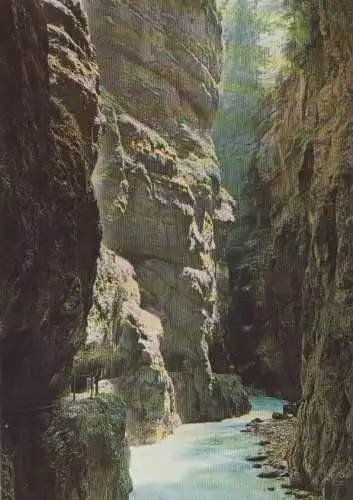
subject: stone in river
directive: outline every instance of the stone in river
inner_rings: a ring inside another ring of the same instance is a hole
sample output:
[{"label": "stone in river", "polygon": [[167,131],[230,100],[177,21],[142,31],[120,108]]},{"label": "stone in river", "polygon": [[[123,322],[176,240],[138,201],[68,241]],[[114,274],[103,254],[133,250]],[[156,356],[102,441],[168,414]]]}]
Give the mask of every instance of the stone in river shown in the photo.
[{"label": "stone in river", "polygon": [[271,479],[279,477],[279,472],[275,470],[270,470],[268,471],[264,471],[258,474],[258,477],[261,478]]},{"label": "stone in river", "polygon": [[260,446],[265,446],[270,444],[272,443],[268,440],[262,440],[257,443]]},{"label": "stone in river", "polygon": [[262,455],[258,455],[247,457],[246,460],[252,462],[260,462],[266,460],[268,458],[267,455],[261,454]]}]

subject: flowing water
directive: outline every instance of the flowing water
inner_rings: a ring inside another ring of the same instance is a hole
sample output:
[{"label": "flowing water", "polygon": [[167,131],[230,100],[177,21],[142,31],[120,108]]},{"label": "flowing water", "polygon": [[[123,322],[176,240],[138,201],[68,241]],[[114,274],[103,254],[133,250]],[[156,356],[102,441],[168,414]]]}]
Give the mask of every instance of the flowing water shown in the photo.
[{"label": "flowing water", "polygon": [[[258,469],[254,469],[250,463],[245,460],[246,456],[255,454],[261,450],[256,444],[259,440],[258,436],[239,432],[246,423],[256,417],[268,418],[275,411],[282,411],[282,404],[281,400],[265,397],[253,397],[252,402],[252,411],[243,417],[230,419],[219,422],[182,425],[173,435],[159,444],[131,447],[131,474],[135,491],[130,495],[130,500],[277,500],[290,498],[280,486],[283,481],[277,479],[271,480],[257,478]],[[275,491],[268,491],[269,487],[275,487]]]}]

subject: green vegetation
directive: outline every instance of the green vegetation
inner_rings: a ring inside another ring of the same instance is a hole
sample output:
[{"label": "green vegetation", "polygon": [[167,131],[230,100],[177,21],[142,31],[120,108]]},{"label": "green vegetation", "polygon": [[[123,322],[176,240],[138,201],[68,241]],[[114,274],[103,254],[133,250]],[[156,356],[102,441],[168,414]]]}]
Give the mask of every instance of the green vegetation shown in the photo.
[{"label": "green vegetation", "polygon": [[227,188],[236,199],[240,198],[248,170],[258,147],[260,136],[260,131],[267,114],[267,106],[270,100],[272,88],[264,86],[261,80],[261,69],[270,64],[270,57],[268,51],[260,45],[260,35],[270,30],[271,26],[268,16],[261,16],[256,9],[250,6],[247,0],[227,2],[223,7],[224,68],[220,87],[221,95],[220,108],[214,128],[213,135],[217,154],[220,161],[225,184]]},{"label": "green vegetation", "polygon": [[271,109],[277,97],[277,90],[284,80],[294,74],[316,48],[320,46],[321,38],[317,13],[317,0],[283,0],[283,9],[258,10],[257,3],[246,0],[228,0],[221,5],[223,15],[224,67],[220,89],[221,93],[220,108],[213,132],[217,155],[220,161],[225,186],[238,202],[238,212],[239,216],[231,234],[231,244],[240,244],[249,238],[256,239],[254,231],[264,231],[267,226],[266,202],[267,196],[266,180],[271,179],[277,170],[284,169],[298,149],[306,148],[304,142],[310,140],[311,131],[293,131],[293,146],[285,155],[279,143],[258,155],[262,138],[272,128]]},{"label": "green vegetation", "polygon": [[53,465],[56,471],[58,500],[80,500],[84,498],[88,500],[127,500],[132,487],[129,471],[130,454],[125,437],[125,405],[117,395],[103,395],[92,400],[88,399],[77,402],[63,401],[59,410],[55,413],[46,437],[46,444],[53,455]]},{"label": "green vegetation", "polygon": [[[55,500],[128,500],[129,494],[132,490],[132,482],[129,474],[130,454],[125,435],[126,408],[120,397],[116,395],[101,395],[93,399],[86,399],[79,401],[62,400],[60,407],[55,411],[50,420],[50,425],[43,437],[43,447],[52,459],[51,467],[55,470],[56,490]],[[3,500],[14,500],[12,457],[3,449],[1,464],[1,491]]]},{"label": "green vegetation", "polygon": [[[317,12],[317,0],[284,0],[283,9],[260,11],[256,3],[245,0],[226,0],[220,5],[223,15],[224,67],[220,88],[221,95],[220,108],[213,132],[213,137],[220,162],[225,185],[232,195],[241,203],[246,195],[243,190],[249,191],[249,171],[255,167],[266,174],[269,166],[256,161],[260,140],[272,125],[269,112],[276,95],[277,86],[287,77],[294,73],[295,69],[302,64],[309,47],[313,47],[320,42],[320,33]],[[283,51],[267,50],[263,38],[276,32],[283,38]],[[271,73],[277,77],[267,83],[263,76]],[[284,167],[283,163],[278,168]]]},{"label": "green vegetation", "polygon": [[239,377],[233,374],[213,374],[212,379],[212,387],[214,392],[219,391],[224,401],[232,403],[233,405],[237,405],[239,402],[239,388],[241,383]]},{"label": "green vegetation", "polygon": [[104,86],[100,86],[100,103],[105,112],[108,111],[113,112],[122,113],[125,111],[124,110],[119,103],[115,96],[108,91]]},{"label": "green vegetation", "polygon": [[221,22],[221,11],[217,6],[217,1],[215,0],[200,0],[200,4],[201,8],[206,14],[209,18],[212,18],[216,20],[216,22]]},{"label": "green vegetation", "polygon": [[12,457],[4,447],[4,443],[2,443],[1,458],[1,472],[0,470],[1,478],[1,491],[2,497],[1,495],[2,500],[15,500],[15,497],[13,481],[13,473],[14,475]]},{"label": "green vegetation", "polygon": [[287,11],[284,17],[287,29],[287,39],[286,55],[291,66],[291,71],[300,64],[309,45],[313,44],[320,38],[319,19],[317,12],[317,0],[285,0],[285,6]]}]

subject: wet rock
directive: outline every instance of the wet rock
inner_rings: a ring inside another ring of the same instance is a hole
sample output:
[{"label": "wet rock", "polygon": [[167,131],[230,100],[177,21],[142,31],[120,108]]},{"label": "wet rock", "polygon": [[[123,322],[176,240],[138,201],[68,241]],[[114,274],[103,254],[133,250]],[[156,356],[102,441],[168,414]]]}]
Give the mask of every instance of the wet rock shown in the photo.
[{"label": "wet rock", "polygon": [[253,419],[248,423],[245,425],[248,427],[252,427],[257,425],[255,424],[259,424],[264,422],[264,420],[258,417]]},{"label": "wet rock", "polygon": [[258,455],[247,457],[246,460],[250,462],[261,462],[267,459],[268,457],[268,455],[266,454],[260,454],[262,455]]},{"label": "wet rock", "polygon": [[279,472],[275,470],[271,470],[267,471],[264,471],[258,474],[258,477],[261,478],[267,479],[278,478],[279,476]]},{"label": "wet rock", "polygon": [[266,446],[272,443],[270,442],[272,441],[266,440],[260,440],[257,444],[260,446]]},{"label": "wet rock", "polygon": [[299,491],[294,491],[294,495],[296,499],[305,499],[310,498],[310,494],[309,492]]},{"label": "wet rock", "polygon": [[295,416],[297,414],[298,406],[296,402],[288,402],[283,404],[283,414],[287,416],[288,415],[293,415]]},{"label": "wet rock", "polygon": [[274,412],[272,415],[272,419],[276,420],[280,420],[285,418],[285,414],[284,416],[283,414],[278,412]]}]

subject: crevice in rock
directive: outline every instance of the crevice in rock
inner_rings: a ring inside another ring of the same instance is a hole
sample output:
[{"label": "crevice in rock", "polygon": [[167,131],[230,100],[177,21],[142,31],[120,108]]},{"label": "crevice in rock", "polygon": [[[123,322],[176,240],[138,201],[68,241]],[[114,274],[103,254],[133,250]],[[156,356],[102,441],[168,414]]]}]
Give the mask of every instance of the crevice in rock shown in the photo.
[{"label": "crevice in rock", "polygon": [[304,150],[302,163],[298,175],[298,185],[299,193],[301,194],[308,191],[311,185],[313,175],[314,171],[315,160],[314,151],[313,145],[311,141],[309,141]]}]

